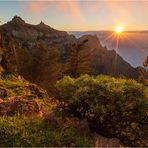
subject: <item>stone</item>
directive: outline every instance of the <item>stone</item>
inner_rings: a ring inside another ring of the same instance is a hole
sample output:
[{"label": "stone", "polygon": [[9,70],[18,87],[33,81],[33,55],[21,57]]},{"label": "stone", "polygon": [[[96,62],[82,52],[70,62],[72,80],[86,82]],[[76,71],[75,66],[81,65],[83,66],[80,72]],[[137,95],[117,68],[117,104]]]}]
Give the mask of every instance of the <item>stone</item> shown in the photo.
[{"label": "stone", "polygon": [[94,134],[93,138],[94,140],[94,144],[95,146],[93,147],[120,147],[120,140],[116,138],[107,138],[102,136],[98,134]]}]

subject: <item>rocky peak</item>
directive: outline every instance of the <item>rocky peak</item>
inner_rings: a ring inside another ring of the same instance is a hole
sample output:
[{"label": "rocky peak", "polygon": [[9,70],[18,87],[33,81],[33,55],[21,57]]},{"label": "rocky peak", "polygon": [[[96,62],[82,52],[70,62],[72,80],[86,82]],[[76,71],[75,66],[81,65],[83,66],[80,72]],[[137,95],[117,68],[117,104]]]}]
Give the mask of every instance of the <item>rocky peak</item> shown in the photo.
[{"label": "rocky peak", "polygon": [[44,22],[43,23],[41,20],[40,25],[45,25]]},{"label": "rocky peak", "polygon": [[53,28],[47,25],[46,25],[42,20],[38,26],[37,24],[38,27],[50,29],[55,30]]},{"label": "rocky peak", "polygon": [[20,17],[16,15],[16,17],[15,15],[11,21],[11,23],[16,24],[25,24],[25,21]]}]

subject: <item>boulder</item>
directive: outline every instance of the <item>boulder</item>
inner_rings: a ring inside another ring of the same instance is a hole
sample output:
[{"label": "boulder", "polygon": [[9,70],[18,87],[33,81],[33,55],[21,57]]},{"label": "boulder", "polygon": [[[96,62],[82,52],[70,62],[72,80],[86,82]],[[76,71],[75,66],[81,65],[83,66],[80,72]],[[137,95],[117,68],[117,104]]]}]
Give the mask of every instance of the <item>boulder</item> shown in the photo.
[{"label": "boulder", "polygon": [[95,147],[120,147],[120,140],[116,138],[107,138],[97,134],[94,134],[93,139],[94,139],[94,143]]}]

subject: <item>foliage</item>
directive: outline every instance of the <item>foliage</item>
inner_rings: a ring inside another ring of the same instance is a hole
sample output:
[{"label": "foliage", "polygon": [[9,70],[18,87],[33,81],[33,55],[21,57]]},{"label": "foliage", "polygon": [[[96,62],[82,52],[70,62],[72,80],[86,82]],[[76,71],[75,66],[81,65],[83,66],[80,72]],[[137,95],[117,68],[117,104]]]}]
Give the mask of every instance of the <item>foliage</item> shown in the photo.
[{"label": "foliage", "polygon": [[[40,82],[38,83],[45,88],[47,88],[50,92],[51,93],[55,92],[54,91],[54,86],[56,82],[59,78],[60,76],[61,78],[61,71],[60,73],[61,67],[61,65],[59,63],[60,54],[58,49],[54,48],[52,49],[48,49],[48,48],[42,41],[38,46],[40,52],[36,51],[41,57],[40,56],[40,60],[38,60],[38,58],[37,57],[37,61],[40,61],[40,62],[37,67],[40,67],[38,76],[36,82]],[[43,52],[44,51],[46,52]],[[45,55],[42,55],[43,54]]]},{"label": "foliage", "polygon": [[88,40],[84,40],[82,44],[81,44],[76,45],[75,43],[71,49],[69,57],[66,64],[65,71],[64,73],[67,75],[70,75],[72,77],[77,77],[81,75],[82,74],[90,74],[92,70],[91,69],[91,53],[84,51],[82,47]]},{"label": "foliage", "polygon": [[72,127],[65,129],[64,130],[63,125],[60,124],[62,123],[58,123],[57,127],[53,128],[50,124],[46,124],[44,120],[42,120],[39,118],[29,118],[22,116],[7,117],[3,116],[5,117],[0,117],[0,146],[3,147],[29,147],[41,147],[70,146],[71,143],[75,143],[77,147],[78,146],[91,146],[91,142],[89,137],[82,136],[80,137],[77,135],[76,130]]},{"label": "foliage", "polygon": [[27,46],[22,47],[22,50],[16,43],[16,51],[18,55],[17,57],[19,62],[18,64],[17,62],[18,72],[18,73],[22,75],[28,80],[34,83],[40,84],[42,87],[52,92],[53,91],[55,82],[58,80],[61,75],[60,69],[61,71],[61,65],[59,62],[60,54],[59,49],[55,48],[49,48],[45,42],[41,40],[39,40],[35,46],[34,46],[29,50],[25,47]]},{"label": "foliage", "polygon": [[0,91],[1,89],[0,98],[2,99],[6,99],[10,97],[20,97],[21,95],[22,99],[24,97],[30,99],[38,99],[36,98],[41,99],[45,98],[47,99],[48,97],[46,91],[45,91],[41,88],[38,86],[34,84],[30,83],[24,79],[24,78],[19,75],[15,74],[5,74],[7,73],[3,74],[1,79],[0,80]]},{"label": "foliage", "polygon": [[120,78],[115,78],[101,75],[96,77],[88,76],[89,75],[84,75],[76,79],[70,78],[68,75],[56,83],[58,97],[61,103],[62,112],[63,111],[69,115],[78,116],[80,119],[87,118],[90,123],[91,130],[94,130],[107,137],[116,137],[120,139],[122,143],[126,146],[141,146],[146,145],[147,137],[146,138],[147,128],[144,128],[148,121],[148,109],[147,111],[148,105],[148,98],[146,93],[147,89],[141,84],[133,80],[129,80]]}]

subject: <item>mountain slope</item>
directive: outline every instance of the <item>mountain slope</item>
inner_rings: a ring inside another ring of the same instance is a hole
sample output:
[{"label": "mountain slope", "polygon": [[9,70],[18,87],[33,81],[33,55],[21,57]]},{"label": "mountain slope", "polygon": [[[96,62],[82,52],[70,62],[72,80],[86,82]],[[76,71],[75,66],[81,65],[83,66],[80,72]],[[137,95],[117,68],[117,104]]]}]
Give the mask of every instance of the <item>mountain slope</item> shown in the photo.
[{"label": "mountain slope", "polygon": [[[53,51],[53,49],[57,49],[60,53],[60,58],[59,62],[63,64],[66,62],[72,49],[75,48],[74,44],[81,45],[82,51],[89,53],[92,60],[92,74],[106,74],[116,76],[123,75],[130,78],[137,78],[139,75],[139,70],[133,67],[125,61],[114,51],[108,51],[106,48],[102,47],[97,37],[92,35],[84,36],[78,39],[77,39],[72,35],[68,35],[68,33],[63,31],[59,31],[52,28],[46,25],[42,22],[38,25],[32,25],[28,24],[18,16],[15,16],[11,21],[6,24],[0,26],[0,31],[1,39],[0,43],[1,51],[0,55],[1,57],[1,64],[4,69],[8,72],[16,72],[24,76],[26,79],[39,84],[48,89],[49,81],[49,76],[52,71],[49,66],[53,63],[51,63],[51,58],[54,58],[49,55],[49,51]],[[41,43],[43,48],[39,48]]]},{"label": "mountain slope", "polygon": [[[133,66],[135,67],[140,66],[144,65],[143,64],[144,58],[145,60],[146,55],[148,55],[148,31],[124,31],[120,37],[119,43],[118,54],[121,56],[129,63]],[[110,51],[111,50],[116,48],[116,35],[114,32],[110,31],[96,31],[80,32],[74,31],[76,32],[69,32],[69,34],[73,34],[74,35],[78,38],[79,38],[84,35],[90,34],[91,35],[97,35],[102,45],[107,47]]]},{"label": "mountain slope", "polygon": [[100,74],[105,74],[114,76],[118,76],[123,75],[129,78],[137,78],[140,74],[140,70],[138,69],[142,69],[143,70],[143,74],[146,78],[147,73],[146,72],[142,67],[140,68],[134,68],[120,56],[113,50],[107,50],[106,47],[102,47],[102,46],[99,41],[99,40],[96,35],[85,35],[81,37],[80,37],[78,41],[80,43],[84,41],[84,40],[88,40],[88,42],[83,45],[82,48],[85,52],[90,52],[93,60],[92,64],[93,68],[93,74],[98,75],[96,74],[102,73]]}]

